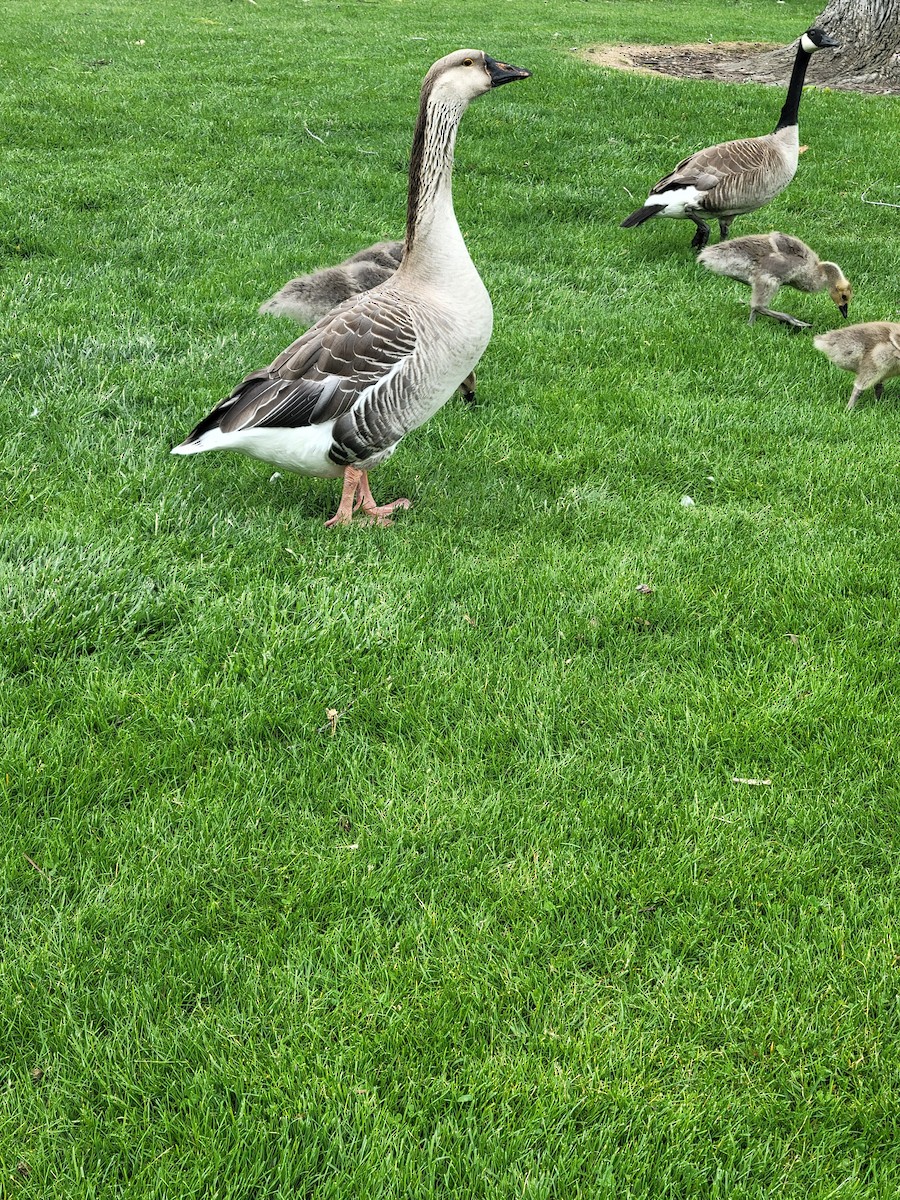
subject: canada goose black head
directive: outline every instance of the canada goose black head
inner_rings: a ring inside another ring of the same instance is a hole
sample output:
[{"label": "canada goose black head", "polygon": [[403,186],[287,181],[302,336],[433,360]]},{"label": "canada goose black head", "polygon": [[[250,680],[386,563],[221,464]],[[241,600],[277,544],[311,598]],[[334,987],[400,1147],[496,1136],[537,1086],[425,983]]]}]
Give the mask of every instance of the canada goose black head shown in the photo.
[{"label": "canada goose black head", "polygon": [[802,49],[811,54],[821,49],[832,48],[839,48],[841,43],[833,38],[823,30],[817,27],[811,27],[800,38]]}]

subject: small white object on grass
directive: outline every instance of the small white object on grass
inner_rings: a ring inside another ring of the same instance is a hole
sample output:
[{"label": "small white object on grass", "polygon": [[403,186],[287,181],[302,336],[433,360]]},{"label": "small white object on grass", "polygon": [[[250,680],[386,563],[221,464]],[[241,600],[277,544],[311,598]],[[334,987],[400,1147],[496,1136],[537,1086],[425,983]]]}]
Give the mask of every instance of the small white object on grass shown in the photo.
[{"label": "small white object on grass", "polygon": [[269,482],[271,483],[283,477],[281,472],[275,472],[269,477]]},{"label": "small white object on grass", "polygon": [[695,506],[695,501],[689,495],[685,495],[681,497],[680,502],[681,506],[686,507],[691,507]]}]

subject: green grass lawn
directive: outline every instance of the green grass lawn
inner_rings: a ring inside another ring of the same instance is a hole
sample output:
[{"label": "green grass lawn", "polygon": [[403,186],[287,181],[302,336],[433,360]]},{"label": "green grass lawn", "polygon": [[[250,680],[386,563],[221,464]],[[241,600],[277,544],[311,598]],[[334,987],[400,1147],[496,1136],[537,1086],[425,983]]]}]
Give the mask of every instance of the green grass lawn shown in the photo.
[{"label": "green grass lawn", "polygon": [[[617,228],[659,175],[694,148],[775,127],[779,91],[629,75],[592,68],[572,52],[604,41],[791,40],[819,7],[787,3],[362,0],[159,0],[154,4],[9,0],[0,30],[0,487],[2,491],[0,1196],[25,1200],[511,1197],[612,1200],[896,1197],[900,1192],[900,966],[896,686],[900,667],[900,381],[845,414],[852,379],[774,322],[747,326],[747,289],[696,266],[688,221]],[[479,406],[451,403],[372,477],[377,497],[414,499],[391,529],[323,529],[339,489],[229,454],[174,459],[167,452],[247,371],[269,362],[294,333],[255,309],[288,278],[402,231],[407,161],[420,80],[434,58],[470,45],[534,70],[534,78],[473,104],[460,133],[454,191],[461,225],[495,303],[495,336],[479,370]],[[841,263],[857,289],[851,319],[900,319],[898,211],[861,202],[899,200],[898,101],[811,89],[800,113],[805,154],[793,186],[767,209],[736,221],[734,234],[783,229]],[[782,293],[778,304],[824,330],[841,322],[828,297]]]}]

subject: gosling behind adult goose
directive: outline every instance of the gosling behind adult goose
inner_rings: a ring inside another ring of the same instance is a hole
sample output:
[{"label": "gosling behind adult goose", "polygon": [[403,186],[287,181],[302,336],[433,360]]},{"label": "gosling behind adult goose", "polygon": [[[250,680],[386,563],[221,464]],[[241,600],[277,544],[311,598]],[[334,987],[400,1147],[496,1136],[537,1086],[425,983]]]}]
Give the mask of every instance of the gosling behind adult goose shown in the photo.
[{"label": "gosling behind adult goose", "polygon": [[453,210],[451,183],[454,144],[460,120],[469,102],[495,87],[530,76],[530,72],[496,60],[478,50],[459,50],[435,62],[424,78],[411,156],[404,255],[400,267],[385,283],[340,305],[289,346],[269,367],[251,373],[172,452],[189,455],[212,449],[234,449],[292,471],[327,478],[343,475],[342,501],[328,526],[350,522],[359,506],[372,522],[386,524],[395,508],[410,506],[405,498],[378,507],[372,497],[367,472],[390,457],[404,436],[434,415],[474,367],[490,340],[493,319],[491,301],[467,250]]},{"label": "gosling behind adult goose", "polygon": [[[291,280],[260,307],[259,314],[264,315],[286,316],[305,326],[311,325],[319,320],[339,304],[348,299],[383,283],[396,271],[402,258],[403,241],[383,241],[364,248],[334,266],[322,268]],[[467,403],[475,400],[476,375],[472,372],[460,386],[460,392]]]},{"label": "gosling behind adult goose", "polygon": [[813,250],[798,238],[775,231],[767,234],[745,236],[702,249],[697,261],[715,273],[739,280],[752,286],[749,324],[753,324],[758,314],[769,316],[797,329],[810,328],[809,324],[789,314],[767,307],[781,286],[785,285],[805,293],[815,293],[827,289],[842,315],[846,318],[853,289],[839,266],[833,262],[820,260]]},{"label": "gosling behind adult goose", "polygon": [[311,325],[343,301],[385,282],[397,270],[402,257],[403,241],[384,241],[367,247],[334,266],[322,268],[291,280],[259,308],[260,314],[285,315],[303,325]]},{"label": "gosling behind adult goose", "polygon": [[814,347],[824,353],[835,366],[855,372],[854,386],[847,407],[848,411],[854,408],[861,392],[873,386],[876,399],[882,398],[884,380],[900,376],[900,323],[884,322],[868,322],[830,331],[813,338]]},{"label": "gosling behind adult goose", "polygon": [[707,216],[718,219],[722,240],[726,239],[733,217],[758,209],[776,197],[792,180],[797,170],[799,155],[798,113],[804,80],[811,55],[818,50],[836,47],[840,44],[821,29],[813,27],[801,35],[786,97],[777,126],[771,134],[721,143],[698,151],[686,158],[652,188],[644,205],[631,214],[620,225],[629,229],[657,216],[692,220],[697,228],[691,246],[702,250],[710,236],[709,226],[703,218]]}]

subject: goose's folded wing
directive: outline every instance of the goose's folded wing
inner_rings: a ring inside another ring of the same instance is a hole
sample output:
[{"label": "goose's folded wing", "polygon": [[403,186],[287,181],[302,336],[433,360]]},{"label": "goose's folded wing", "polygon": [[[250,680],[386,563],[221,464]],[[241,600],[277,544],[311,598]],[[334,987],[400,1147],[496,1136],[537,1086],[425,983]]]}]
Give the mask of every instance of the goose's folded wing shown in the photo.
[{"label": "goose's folded wing", "polygon": [[670,174],[660,179],[650,192],[650,196],[659,195],[687,188],[692,188],[702,193],[711,191],[721,180],[721,174],[697,166],[692,157],[681,162]]},{"label": "goose's folded wing", "polygon": [[416,347],[416,331],[406,306],[395,297],[382,293],[377,299],[370,294],[353,298],[325,317],[280,354],[269,367],[249,374],[208,416],[192,437],[216,426],[226,433],[249,428],[306,426],[334,419],[349,411],[362,393],[392,375]]},{"label": "goose's folded wing", "polygon": [[781,161],[778,151],[768,136],[733,140],[708,147],[696,152],[677,167],[674,173],[684,172],[696,175],[707,173],[721,182],[727,177],[763,170],[770,170]]}]

